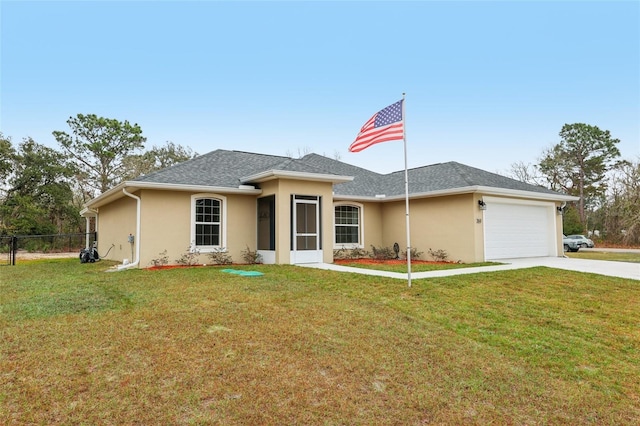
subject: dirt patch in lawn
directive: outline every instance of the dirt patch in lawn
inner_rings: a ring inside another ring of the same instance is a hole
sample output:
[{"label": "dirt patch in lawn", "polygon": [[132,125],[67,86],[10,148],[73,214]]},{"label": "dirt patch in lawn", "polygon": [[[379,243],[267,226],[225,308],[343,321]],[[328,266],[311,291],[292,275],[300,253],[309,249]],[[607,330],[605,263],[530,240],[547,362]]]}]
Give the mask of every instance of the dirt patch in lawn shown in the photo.
[{"label": "dirt patch in lawn", "polygon": [[16,253],[16,258],[19,260],[28,260],[45,259],[66,258],[70,258],[79,257],[79,252],[52,252],[48,253],[38,252],[30,252],[23,250],[18,250]]}]

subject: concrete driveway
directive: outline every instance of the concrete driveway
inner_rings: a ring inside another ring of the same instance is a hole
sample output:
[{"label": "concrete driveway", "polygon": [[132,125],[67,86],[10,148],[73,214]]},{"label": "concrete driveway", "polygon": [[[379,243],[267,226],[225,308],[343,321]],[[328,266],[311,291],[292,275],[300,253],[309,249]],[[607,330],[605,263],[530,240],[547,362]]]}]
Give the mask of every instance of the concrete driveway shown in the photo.
[{"label": "concrete driveway", "polygon": [[[534,258],[506,259],[500,259],[501,265],[422,272],[412,272],[412,280],[487,272],[528,268],[542,266],[573,271],[598,274],[636,280],[640,280],[640,264],[634,263],[566,258],[562,257],[538,257]],[[350,267],[332,264],[320,263],[316,264],[300,264],[299,266],[370,275],[407,280],[407,274]]]}]

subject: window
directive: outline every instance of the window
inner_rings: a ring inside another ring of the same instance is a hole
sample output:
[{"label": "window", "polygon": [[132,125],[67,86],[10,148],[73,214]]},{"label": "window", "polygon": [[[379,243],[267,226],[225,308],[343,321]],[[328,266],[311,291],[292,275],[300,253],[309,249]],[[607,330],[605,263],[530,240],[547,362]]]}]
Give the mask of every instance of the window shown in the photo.
[{"label": "window", "polygon": [[193,245],[202,251],[206,252],[219,248],[224,248],[226,243],[226,226],[225,222],[226,204],[225,197],[204,195],[201,194],[192,196],[192,215],[191,240]]},{"label": "window", "polygon": [[350,205],[336,205],[335,208],[334,218],[335,228],[335,246],[362,246],[361,231],[361,206],[354,205],[348,204]]}]

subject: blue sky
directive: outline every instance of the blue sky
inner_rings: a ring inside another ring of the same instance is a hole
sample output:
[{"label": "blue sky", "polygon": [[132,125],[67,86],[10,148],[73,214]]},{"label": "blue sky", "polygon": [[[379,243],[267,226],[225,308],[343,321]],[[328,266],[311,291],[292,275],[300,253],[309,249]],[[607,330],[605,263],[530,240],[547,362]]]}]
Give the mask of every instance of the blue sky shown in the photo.
[{"label": "blue sky", "polygon": [[52,130],[69,130],[66,119],[79,113],[94,114],[140,124],[149,147],[170,141],[189,147],[201,154],[220,148],[282,155],[315,152],[383,173],[404,169],[402,142],[381,143],[356,154],[346,151],[363,124],[373,113],[400,99],[406,91],[406,124],[409,168],[452,160],[491,171],[507,171],[514,162],[535,163],[544,149],[559,141],[558,133],[564,123],[584,122],[610,131],[620,142],[622,157],[636,160],[640,154],[640,3],[635,1],[613,2],[542,1],[460,2],[219,2],[113,1],[107,2],[1,1],[0,130],[16,144],[26,137],[58,149]]}]

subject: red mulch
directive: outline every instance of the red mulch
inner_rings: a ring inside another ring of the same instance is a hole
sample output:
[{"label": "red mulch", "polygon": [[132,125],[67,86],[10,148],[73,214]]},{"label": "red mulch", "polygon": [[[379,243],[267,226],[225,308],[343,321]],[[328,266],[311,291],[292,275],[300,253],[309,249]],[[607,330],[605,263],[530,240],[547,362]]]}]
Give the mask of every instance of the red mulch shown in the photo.
[{"label": "red mulch", "polygon": [[183,268],[187,268],[200,267],[205,265],[162,265],[158,266],[152,266],[144,269],[151,270],[163,270],[170,269]]},{"label": "red mulch", "polygon": [[[334,264],[354,264],[354,263],[366,265],[406,265],[406,260],[402,259],[391,259],[383,260],[367,258],[362,258],[358,259],[335,259]],[[144,269],[151,270],[162,270],[180,268],[201,267],[206,265],[162,265],[163,266],[152,266]],[[443,262],[419,260],[412,260],[411,265],[424,264],[431,264],[431,265],[452,263],[450,262]],[[208,266],[222,266],[229,267],[234,265],[207,265]]]},{"label": "red mulch", "polygon": [[[336,264],[352,264],[354,263],[366,265],[377,265],[381,264],[390,265],[403,265],[407,264],[406,259],[388,259],[384,260],[368,258],[362,258],[358,259],[335,259],[334,262]],[[438,264],[447,264],[452,262],[439,262],[435,261],[415,260],[411,260],[411,264],[429,264],[433,265]]]}]

